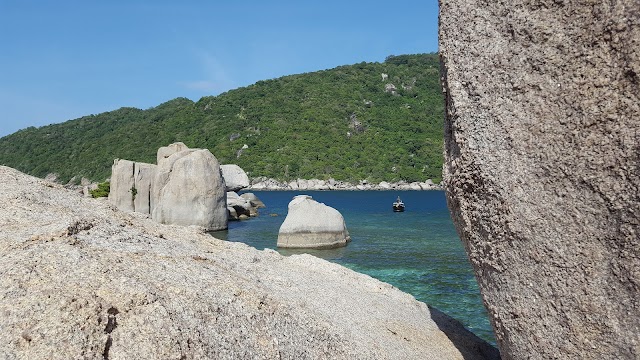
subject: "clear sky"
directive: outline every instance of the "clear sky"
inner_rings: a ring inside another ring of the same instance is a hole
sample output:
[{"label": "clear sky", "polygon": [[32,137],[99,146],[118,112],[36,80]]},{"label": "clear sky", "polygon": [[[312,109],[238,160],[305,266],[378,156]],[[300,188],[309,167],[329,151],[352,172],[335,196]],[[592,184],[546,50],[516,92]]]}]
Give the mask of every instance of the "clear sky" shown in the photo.
[{"label": "clear sky", "polygon": [[361,62],[381,62],[389,55],[437,52],[438,0],[397,0],[393,1],[329,0],[236,1],[144,0],[0,0],[0,137],[26,127],[47,125],[128,106],[146,109],[177,97],[186,97],[195,101],[203,96],[214,95],[263,80]]}]

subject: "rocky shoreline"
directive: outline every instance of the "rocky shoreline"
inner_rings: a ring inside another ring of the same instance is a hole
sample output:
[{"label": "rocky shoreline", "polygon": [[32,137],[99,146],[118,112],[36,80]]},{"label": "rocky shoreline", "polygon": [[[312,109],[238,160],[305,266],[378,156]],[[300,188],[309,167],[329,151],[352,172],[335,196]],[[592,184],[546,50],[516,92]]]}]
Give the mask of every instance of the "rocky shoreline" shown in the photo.
[{"label": "rocky shoreline", "polygon": [[429,179],[424,182],[414,182],[408,183],[404,181],[396,182],[388,182],[384,181],[377,184],[370,183],[366,180],[362,180],[357,184],[330,179],[329,180],[309,179],[299,179],[286,182],[281,182],[274,179],[263,177],[252,178],[250,186],[244,190],[265,191],[311,190],[334,190],[357,191],[384,191],[393,190],[402,191],[443,190],[442,185],[434,183]]},{"label": "rocky shoreline", "polygon": [[202,227],[165,225],[154,221],[146,214],[122,211],[105,201],[87,198],[62,186],[0,166],[0,225],[0,314],[0,358],[5,359],[122,359],[126,358],[219,359],[499,359],[497,350],[462,327],[460,323],[388,284],[309,255],[282,256],[273,250],[258,251],[243,244],[218,240],[207,234]]},{"label": "rocky shoreline", "polygon": [[[303,190],[317,190],[321,191],[328,190],[351,191],[427,191],[436,190],[440,191],[444,190],[442,185],[429,179],[423,182],[408,182],[404,181],[394,182],[389,182],[383,181],[377,184],[362,180],[357,184],[331,179],[327,180],[311,179],[298,179],[287,182],[265,177],[257,177],[250,180],[249,186],[240,189],[246,191],[280,191]],[[67,184],[62,184],[67,188],[81,192],[87,197],[90,197],[90,190],[96,189],[98,183],[82,178],[79,185],[72,184],[77,179],[75,178]],[[44,179],[54,182],[58,182],[55,174],[50,174]],[[228,166],[223,164],[221,167]]]}]

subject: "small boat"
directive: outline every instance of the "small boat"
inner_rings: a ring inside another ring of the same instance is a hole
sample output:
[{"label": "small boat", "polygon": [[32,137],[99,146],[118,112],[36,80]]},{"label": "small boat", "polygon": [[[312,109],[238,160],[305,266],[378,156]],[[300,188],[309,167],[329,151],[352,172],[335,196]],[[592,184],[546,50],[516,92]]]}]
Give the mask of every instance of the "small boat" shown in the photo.
[{"label": "small boat", "polygon": [[399,196],[398,196],[397,200],[393,203],[393,211],[396,212],[403,212],[405,209],[405,205],[403,201],[401,200]]}]

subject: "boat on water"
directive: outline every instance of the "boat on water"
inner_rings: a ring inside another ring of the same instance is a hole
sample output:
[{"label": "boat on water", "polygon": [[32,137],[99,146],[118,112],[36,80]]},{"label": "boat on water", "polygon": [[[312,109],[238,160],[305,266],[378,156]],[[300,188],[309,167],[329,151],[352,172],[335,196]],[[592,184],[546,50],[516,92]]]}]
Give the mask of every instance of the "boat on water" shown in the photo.
[{"label": "boat on water", "polygon": [[403,212],[405,209],[405,205],[403,201],[401,200],[399,196],[398,197],[394,203],[393,204],[393,211],[396,212]]}]

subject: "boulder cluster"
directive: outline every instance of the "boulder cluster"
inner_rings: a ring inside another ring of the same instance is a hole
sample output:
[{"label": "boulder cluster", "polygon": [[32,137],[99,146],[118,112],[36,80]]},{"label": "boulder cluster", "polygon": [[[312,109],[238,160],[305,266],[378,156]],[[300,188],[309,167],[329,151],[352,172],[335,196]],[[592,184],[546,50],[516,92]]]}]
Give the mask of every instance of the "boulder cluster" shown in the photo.
[{"label": "boulder cluster", "polygon": [[227,208],[229,215],[229,220],[242,220],[257,216],[259,208],[264,208],[265,206],[263,202],[257,198],[256,194],[250,193],[244,193],[240,195],[230,190],[227,194]]},{"label": "boulder cluster", "polygon": [[[175,143],[161,148],[157,151],[157,165],[116,159],[112,167],[111,186],[109,201],[121,210],[149,214],[151,218],[160,223],[186,226],[193,225],[200,226],[209,231],[227,229],[228,218],[237,219],[241,216],[256,216],[258,206],[248,201],[239,202],[237,194],[233,192],[249,185],[248,176],[236,165],[220,165],[215,156],[206,149],[191,149],[182,143]],[[226,200],[229,195],[233,198],[231,204]]]}]

